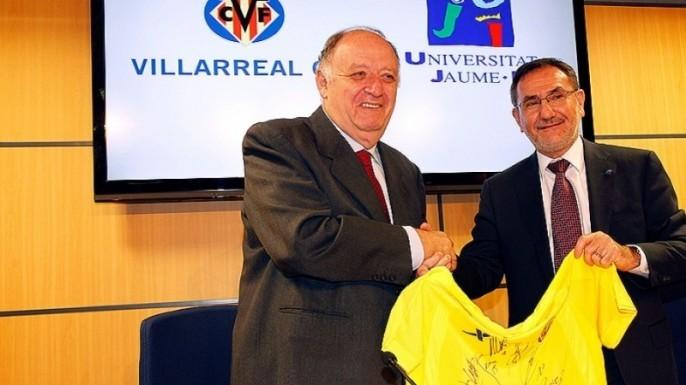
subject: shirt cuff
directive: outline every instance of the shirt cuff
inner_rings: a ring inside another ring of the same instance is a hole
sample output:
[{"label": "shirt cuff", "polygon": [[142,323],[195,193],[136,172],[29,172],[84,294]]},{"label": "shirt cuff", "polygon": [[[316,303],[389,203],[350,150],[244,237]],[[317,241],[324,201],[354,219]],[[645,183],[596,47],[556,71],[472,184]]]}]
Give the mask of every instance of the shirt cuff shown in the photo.
[{"label": "shirt cuff", "polygon": [[642,249],[636,245],[630,244],[626,246],[634,249],[638,251],[640,255],[640,265],[628,272],[647,278],[649,277],[649,269],[646,256]]},{"label": "shirt cuff", "polygon": [[414,271],[420,267],[424,259],[424,252],[422,244],[418,234],[414,228],[410,226],[403,226],[403,228],[406,232],[408,236],[409,241],[412,260],[412,270]]}]

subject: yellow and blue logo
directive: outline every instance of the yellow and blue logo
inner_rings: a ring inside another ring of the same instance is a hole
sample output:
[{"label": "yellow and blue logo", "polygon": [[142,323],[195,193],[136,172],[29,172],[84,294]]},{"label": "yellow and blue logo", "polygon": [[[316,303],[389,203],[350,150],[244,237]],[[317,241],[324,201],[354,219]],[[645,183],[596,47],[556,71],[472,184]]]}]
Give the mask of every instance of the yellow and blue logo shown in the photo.
[{"label": "yellow and blue logo", "polygon": [[266,40],[276,34],[282,26],[285,18],[284,8],[278,0],[209,0],[205,7],[205,19],[211,30],[221,37],[233,42],[238,42],[245,45]]}]

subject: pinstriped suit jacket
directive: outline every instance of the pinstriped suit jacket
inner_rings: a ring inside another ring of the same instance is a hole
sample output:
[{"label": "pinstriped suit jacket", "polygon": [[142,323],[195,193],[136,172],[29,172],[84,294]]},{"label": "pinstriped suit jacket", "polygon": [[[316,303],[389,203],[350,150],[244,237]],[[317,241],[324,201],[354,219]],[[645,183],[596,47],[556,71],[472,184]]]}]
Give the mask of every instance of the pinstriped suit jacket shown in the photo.
[{"label": "pinstriped suit jacket", "polygon": [[248,130],[243,145],[245,168],[245,193],[242,217],[245,227],[243,250],[244,262],[240,283],[239,310],[234,331],[232,385],[325,384],[376,384],[399,383],[384,367],[380,349],[382,336],[389,312],[399,292],[413,278],[409,242],[402,225],[420,226],[425,216],[425,200],[422,177],[419,169],[398,151],[383,143],[379,147],[394,215],[394,226],[385,222],[385,215],[361,166],[349,145],[319,108],[309,118],[285,119],[256,124]]}]

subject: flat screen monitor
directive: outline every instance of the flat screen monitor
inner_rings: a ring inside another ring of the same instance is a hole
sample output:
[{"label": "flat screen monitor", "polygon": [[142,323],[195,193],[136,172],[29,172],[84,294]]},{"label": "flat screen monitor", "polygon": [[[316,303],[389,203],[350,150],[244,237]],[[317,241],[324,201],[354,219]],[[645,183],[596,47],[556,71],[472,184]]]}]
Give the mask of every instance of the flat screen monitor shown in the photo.
[{"label": "flat screen monitor", "polygon": [[226,199],[241,197],[243,178],[241,143],[246,130],[254,123],[276,118],[308,116],[320,105],[314,73],[319,53],[327,37],[340,29],[363,25],[380,29],[397,48],[400,58],[400,84],[395,111],[383,139],[413,160],[423,170],[428,192],[477,191],[485,178],[500,171],[534,151],[512,118],[509,91],[513,71],[522,64],[540,57],[557,57],[576,67],[587,96],[584,136],[593,138],[582,0],[344,0],[336,1],[272,0],[91,0],[92,34],[95,198],[99,201]]}]

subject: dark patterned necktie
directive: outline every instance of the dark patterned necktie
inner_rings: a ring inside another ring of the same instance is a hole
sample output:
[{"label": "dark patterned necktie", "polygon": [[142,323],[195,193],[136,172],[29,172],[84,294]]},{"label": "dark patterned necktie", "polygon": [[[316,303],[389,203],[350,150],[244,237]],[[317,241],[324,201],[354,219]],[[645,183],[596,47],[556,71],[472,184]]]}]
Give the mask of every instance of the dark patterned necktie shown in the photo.
[{"label": "dark patterned necktie", "polygon": [[563,259],[574,247],[578,239],[581,235],[581,225],[576,197],[572,186],[565,176],[565,173],[570,164],[567,160],[562,159],[548,165],[548,169],[555,173],[555,180],[551,198],[551,218],[554,252],[554,263],[555,271],[557,271]]},{"label": "dark patterned necktie", "polygon": [[374,173],[372,164],[371,155],[368,151],[364,150],[356,151],[356,156],[362,165],[367,176],[378,199],[385,214],[386,220],[390,222],[388,209],[383,192],[380,184]]}]

